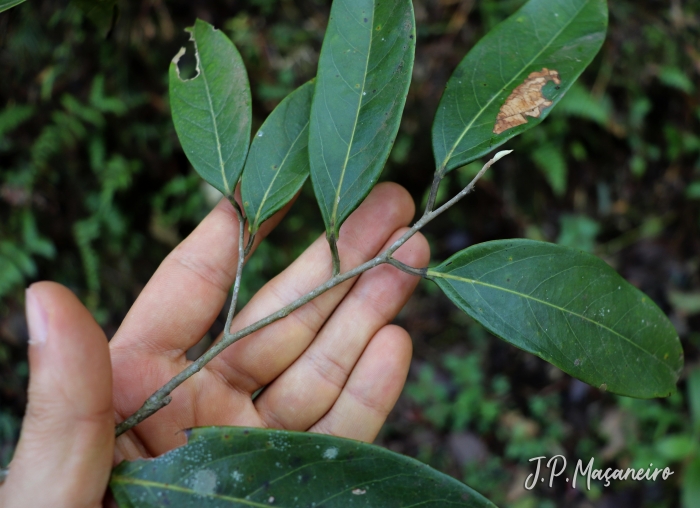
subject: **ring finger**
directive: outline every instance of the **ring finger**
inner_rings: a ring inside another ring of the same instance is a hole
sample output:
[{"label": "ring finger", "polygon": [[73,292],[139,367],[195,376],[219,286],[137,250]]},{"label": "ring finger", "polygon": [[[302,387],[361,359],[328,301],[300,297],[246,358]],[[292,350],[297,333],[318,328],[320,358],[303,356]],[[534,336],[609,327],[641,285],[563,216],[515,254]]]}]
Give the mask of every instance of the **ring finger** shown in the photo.
[{"label": "ring finger", "polygon": [[[292,430],[306,430],[325,415],[338,398],[355,366],[371,339],[382,328],[393,320],[410,296],[418,282],[418,278],[400,271],[390,265],[383,265],[363,274],[323,327],[306,351],[256,399],[256,407],[267,426]],[[410,266],[425,266],[429,259],[429,247],[423,235],[416,235],[395,254],[396,258]],[[386,249],[405,232],[406,228],[396,231],[381,250]]]}]

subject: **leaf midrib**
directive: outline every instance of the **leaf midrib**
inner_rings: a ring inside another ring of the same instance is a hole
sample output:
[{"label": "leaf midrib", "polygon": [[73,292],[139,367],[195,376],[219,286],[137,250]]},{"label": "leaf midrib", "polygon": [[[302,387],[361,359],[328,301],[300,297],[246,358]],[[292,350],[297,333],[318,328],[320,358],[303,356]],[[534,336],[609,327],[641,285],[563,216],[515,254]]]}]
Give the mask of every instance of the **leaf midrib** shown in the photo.
[{"label": "leaf midrib", "polygon": [[481,286],[503,291],[525,299],[531,300],[569,314],[591,323],[610,332],[641,351],[646,355],[652,358],[665,367],[673,374],[671,366],[665,363],[654,355],[623,335],[599,322],[593,320],[583,315],[543,300],[536,298],[526,294],[495,285],[476,280],[431,270],[428,270],[427,277],[435,277],[456,280],[462,282]]},{"label": "leaf midrib", "polygon": [[[574,20],[580,13],[592,0],[587,0],[581,7],[571,18],[550,40],[527,64],[522,66],[521,70],[517,72],[514,76],[502,89],[508,89],[515,81],[518,76],[538,58],[542,55],[561,34],[565,29],[569,27]],[[465,128],[446,156],[441,165],[440,170],[443,171],[447,166],[454,152],[476,121],[495,100],[500,94],[500,92],[493,95],[486,104],[482,107]]]},{"label": "leaf midrib", "polygon": [[194,41],[198,63],[200,66],[200,72],[204,82],[206,95],[209,105],[209,111],[212,121],[216,143],[221,175],[223,184],[226,191],[227,197],[230,193],[230,188],[226,177],[225,166],[223,159],[216,117],[214,113],[214,108],[204,66],[205,65],[201,62],[199,50],[197,46],[196,37]]},{"label": "leaf midrib", "polygon": [[[373,31],[371,28],[374,24],[374,20],[376,5],[373,5],[371,17],[371,21],[368,26],[370,27],[369,32],[369,41],[363,76],[362,84],[359,95],[359,100],[353,125],[351,136],[349,142],[338,185],[335,194],[333,202],[333,207],[330,220],[334,235],[337,225],[337,216],[340,199],[340,194],[349,160],[350,153],[352,148],[359,118],[359,114],[362,106],[363,95],[367,79],[367,71],[372,47]],[[343,3],[346,9],[348,9],[347,5]]]},{"label": "leaf midrib", "polygon": [[113,474],[112,478],[115,483],[134,485],[146,488],[156,488],[173,491],[200,497],[207,497],[227,501],[235,502],[249,506],[259,508],[269,508],[269,504],[262,504],[247,500],[242,498],[217,494],[212,494],[199,492],[192,489],[171,484],[167,484],[159,482],[127,477]]},{"label": "leaf midrib", "polygon": [[306,130],[309,125],[309,120],[306,123],[299,132],[299,133],[290,146],[275,174],[269,184],[262,198],[261,203],[256,212],[252,230],[256,230],[259,225],[258,222],[263,208],[267,200],[269,194],[276,180],[293,149],[301,137],[302,133]]}]

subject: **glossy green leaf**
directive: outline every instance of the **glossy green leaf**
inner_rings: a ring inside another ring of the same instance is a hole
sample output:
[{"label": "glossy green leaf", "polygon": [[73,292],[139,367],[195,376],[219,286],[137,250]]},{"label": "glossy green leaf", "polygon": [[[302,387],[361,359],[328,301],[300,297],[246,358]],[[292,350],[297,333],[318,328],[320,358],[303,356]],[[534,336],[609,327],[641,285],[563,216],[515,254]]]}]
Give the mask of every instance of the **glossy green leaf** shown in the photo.
[{"label": "glossy green leaf", "polygon": [[112,473],[111,487],[120,507],[248,507],[303,507],[330,508],[367,507],[381,508],[414,506],[441,508],[450,506],[468,508],[495,508],[493,504],[468,487],[420,462],[379,447],[352,440],[317,434],[263,429],[250,429],[231,427],[210,427],[193,429],[187,445],[171,451],[156,459],[121,463]]},{"label": "glossy green leaf", "polygon": [[330,238],[337,238],[339,229],[344,221],[366,196],[377,181],[388,156],[398,129],[412,73],[415,45],[415,25],[411,0],[334,0],[321,52],[311,114],[309,148],[312,182]]},{"label": "glossy green leaf", "polygon": [[683,363],[683,353],[677,333],[668,319],[649,297],[628,283],[608,265],[597,257],[572,248],[528,240],[503,240],[479,244],[462,251],[427,273],[456,305],[500,338],[553,364],[569,374],[603,390],[640,398],[667,396],[673,392]]},{"label": "glossy green leaf", "polygon": [[241,184],[243,204],[251,233],[255,233],[261,224],[290,201],[299,190],[309,174],[308,139],[309,116],[314,86],[312,81],[303,85],[284,99],[267,118],[254,137],[244,169]]},{"label": "glossy green leaf", "polygon": [[195,44],[197,60],[197,76],[184,81],[179,75],[178,62],[185,49],[181,50],[170,65],[170,101],[175,128],[185,153],[195,169],[205,180],[225,195],[231,195],[240,176],[247,155],[250,137],[252,115],[250,89],[245,68],[239,53],[227,36],[204,21],[197,20],[191,31],[191,38]]},{"label": "glossy green leaf", "polygon": [[[450,79],[440,102],[432,130],[433,148],[438,170],[445,171],[468,163],[484,155],[513,137],[541,122],[589,64],[601,47],[607,28],[607,0],[530,0],[527,4],[481,39],[461,62]],[[507,103],[504,113],[511,123],[526,122],[498,133],[505,126],[497,122],[501,109]],[[520,98],[527,97],[526,103],[516,103],[511,94]],[[522,94],[525,83],[530,83],[529,95]],[[547,74],[538,80],[530,77],[534,73]]]},{"label": "glossy green leaf", "polygon": [[24,2],[26,0],[0,0],[0,12],[2,12],[11,8]]}]

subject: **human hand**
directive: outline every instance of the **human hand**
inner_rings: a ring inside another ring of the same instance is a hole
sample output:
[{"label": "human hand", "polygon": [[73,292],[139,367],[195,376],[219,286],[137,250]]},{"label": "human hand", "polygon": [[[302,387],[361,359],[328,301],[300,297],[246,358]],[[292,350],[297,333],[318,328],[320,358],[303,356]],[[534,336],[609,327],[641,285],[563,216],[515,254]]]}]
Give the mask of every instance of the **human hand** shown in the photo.
[{"label": "human hand", "polygon": [[[30,400],[19,445],[6,486],[0,489],[0,499],[12,506],[98,506],[105,491],[113,456],[114,412],[120,421],[138,409],[146,398],[186,366],[185,352],[200,340],[219,314],[235,274],[238,224],[230,203],[221,202],[192,234],[167,257],[142,292],[110,344],[114,383],[112,407],[109,357],[103,333],[86,310],[68,290],[52,283],[34,284],[28,292],[28,301],[42,313],[48,340],[30,348]],[[182,429],[207,425],[234,425],[306,430],[369,441],[373,440],[399,395],[405,381],[411,354],[411,340],[403,329],[389,324],[413,291],[418,279],[385,264],[331,290],[284,318],[233,345],[174,392],[171,404],[116,440],[115,461],[158,455],[186,442]],[[408,193],[395,184],[380,184],[342,227],[339,245],[343,272],[377,255],[399,237],[415,212]],[[324,238],[320,238],[281,275],[269,282],[233,320],[233,332],[276,311],[331,277],[330,253]],[[426,239],[417,234],[394,256],[408,265],[425,266],[430,253]],[[282,211],[258,233],[262,239],[282,217]],[[267,387],[253,402],[252,395],[260,387]],[[38,333],[30,322],[32,338]]]}]

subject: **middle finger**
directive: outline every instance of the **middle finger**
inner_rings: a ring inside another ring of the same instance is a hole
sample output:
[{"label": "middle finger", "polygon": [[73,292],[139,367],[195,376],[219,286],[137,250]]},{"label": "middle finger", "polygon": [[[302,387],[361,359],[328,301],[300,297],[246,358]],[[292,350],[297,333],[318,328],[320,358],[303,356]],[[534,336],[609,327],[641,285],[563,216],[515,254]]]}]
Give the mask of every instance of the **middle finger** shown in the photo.
[{"label": "middle finger", "polygon": [[[407,274],[389,265],[382,265],[362,274],[352,289],[323,327],[314,341],[293,365],[268,386],[255,401],[256,408],[268,426],[292,430],[306,430],[323,417],[336,402],[357,362],[363,354],[370,340],[397,315],[412,293],[419,281],[418,277]],[[429,246],[424,237],[419,233],[407,242],[395,255],[396,259],[410,266],[425,266],[429,261]],[[406,228],[401,228],[385,244],[386,249],[405,232]],[[399,362],[396,366],[402,371],[404,366]]]}]

